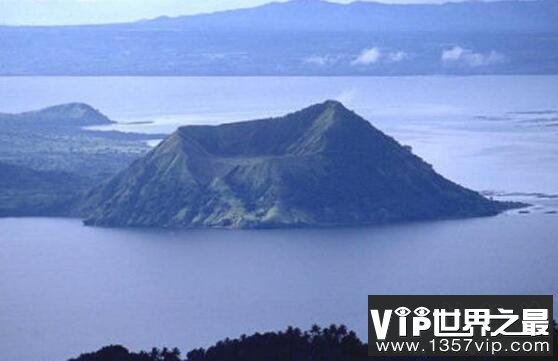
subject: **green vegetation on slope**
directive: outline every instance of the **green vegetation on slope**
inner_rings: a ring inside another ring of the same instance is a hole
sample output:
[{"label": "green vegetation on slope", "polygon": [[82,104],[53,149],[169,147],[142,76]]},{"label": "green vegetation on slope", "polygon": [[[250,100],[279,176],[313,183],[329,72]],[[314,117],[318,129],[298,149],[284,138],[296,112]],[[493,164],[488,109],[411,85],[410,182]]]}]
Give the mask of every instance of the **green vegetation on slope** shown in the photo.
[{"label": "green vegetation on slope", "polygon": [[242,228],[352,225],[495,215],[509,205],[491,201],[440,176],[426,163],[338,102],[328,101],[283,117],[214,126],[183,126],[147,155],[116,176],[104,186],[90,193],[85,212],[88,216],[85,224],[111,226],[176,227],[221,227]]},{"label": "green vegetation on slope", "polygon": [[113,121],[86,104],[72,103],[19,114],[0,114],[0,216],[59,216],[75,214],[76,203],[84,191],[103,182],[149,150],[145,141],[153,136],[112,132],[90,131],[83,127],[109,124]]}]

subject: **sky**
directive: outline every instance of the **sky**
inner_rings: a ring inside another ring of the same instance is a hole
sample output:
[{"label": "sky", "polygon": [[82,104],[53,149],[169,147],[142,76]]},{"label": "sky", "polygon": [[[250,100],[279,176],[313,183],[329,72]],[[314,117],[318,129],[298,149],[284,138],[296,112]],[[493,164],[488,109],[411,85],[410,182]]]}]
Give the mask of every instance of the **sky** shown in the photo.
[{"label": "sky", "polygon": [[[270,2],[270,0],[0,0],[0,24],[5,25],[59,25],[125,22],[157,17],[162,15],[175,16],[257,6]],[[393,3],[438,3],[447,2],[447,0],[379,0],[380,2]],[[332,2],[347,3],[352,0],[329,0]]]}]

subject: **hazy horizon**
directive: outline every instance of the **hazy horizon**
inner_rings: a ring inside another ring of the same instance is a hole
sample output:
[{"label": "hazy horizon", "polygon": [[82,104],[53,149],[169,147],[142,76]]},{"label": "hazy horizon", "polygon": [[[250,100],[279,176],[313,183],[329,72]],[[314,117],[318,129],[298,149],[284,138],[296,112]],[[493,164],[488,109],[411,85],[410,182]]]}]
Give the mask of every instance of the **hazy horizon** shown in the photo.
[{"label": "hazy horizon", "polygon": [[[42,25],[46,26],[63,25],[85,25],[130,22],[164,16],[174,16],[191,15],[254,7],[274,2],[287,2],[288,0],[195,0],[191,1],[171,0],[145,0],[140,2],[132,0],[122,0],[116,1],[100,0],[0,0],[0,25],[14,26],[29,25]],[[441,4],[451,2],[463,2],[476,0],[359,0],[364,1],[397,4]],[[328,2],[345,3],[355,2],[355,0],[327,0]],[[487,1],[506,1],[504,0],[483,0]],[[510,0],[514,1],[529,1],[527,0]]]}]

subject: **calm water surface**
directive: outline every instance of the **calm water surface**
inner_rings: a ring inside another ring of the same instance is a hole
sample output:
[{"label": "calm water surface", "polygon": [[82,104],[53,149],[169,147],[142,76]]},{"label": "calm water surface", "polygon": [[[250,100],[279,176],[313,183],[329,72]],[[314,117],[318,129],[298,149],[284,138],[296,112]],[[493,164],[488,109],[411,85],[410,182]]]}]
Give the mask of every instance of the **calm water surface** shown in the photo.
[{"label": "calm water surface", "polygon": [[[524,191],[558,193],[558,76],[505,76],[459,77],[426,76],[422,77],[214,77],[207,78],[199,77],[0,77],[0,112],[19,112],[60,103],[77,101],[89,103],[120,123],[112,128],[127,131],[152,132],[173,132],[178,125],[198,124],[212,124],[281,115],[327,99],[337,99],[401,142],[412,146],[415,152],[434,165],[436,169],[453,180],[478,190]],[[138,122],[152,122],[148,124],[128,124]]]},{"label": "calm water surface", "polygon": [[[366,228],[318,230],[236,231],[192,231],[120,230],[83,227],[78,219],[0,219],[0,347],[5,360],[32,361],[59,361],[110,343],[122,343],[136,350],[157,346],[178,346],[184,351],[245,333],[279,329],[292,325],[306,328],[313,324],[345,323],[366,339],[366,294],[558,294],[558,215],[547,213],[558,209],[556,198],[528,198],[535,205],[528,214],[507,213],[496,217]],[[412,148],[445,176],[477,190],[558,193],[558,77],[465,77],[351,78],[0,78],[0,112],[17,112],[76,100],[89,103],[120,123],[114,128],[127,131],[168,132],[183,124],[218,123],[282,114],[328,98],[341,100],[381,129]],[[130,124],[141,120],[150,124]]]},{"label": "calm water surface", "polygon": [[558,250],[558,215],[534,213],[527,215],[506,214],[491,218],[436,222],[383,227],[328,230],[257,231],[194,231],[186,232],[119,230],[83,227],[79,221],[58,219],[0,219],[1,238],[0,257],[0,347],[6,360],[59,360],[112,343],[124,344],[135,349],[147,349],[155,345],[177,346],[184,350],[207,345],[220,339],[258,331],[282,329],[289,325],[308,327],[312,324],[345,323],[366,340],[367,294],[551,294],[558,296],[557,260]]}]

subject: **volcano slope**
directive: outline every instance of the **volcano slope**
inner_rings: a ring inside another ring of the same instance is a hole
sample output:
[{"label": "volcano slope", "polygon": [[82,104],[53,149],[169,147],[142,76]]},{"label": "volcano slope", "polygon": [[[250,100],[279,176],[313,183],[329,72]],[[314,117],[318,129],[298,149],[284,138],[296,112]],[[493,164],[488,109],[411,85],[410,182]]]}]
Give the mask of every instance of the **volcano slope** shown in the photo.
[{"label": "volcano slope", "polygon": [[432,167],[403,146],[336,101],[327,101],[282,117],[212,126],[182,126],[142,159],[138,160],[104,185],[90,192],[84,208],[85,224],[116,227],[229,228],[261,228],[357,225],[484,216],[490,216],[519,205],[493,201],[446,179],[434,171]]}]

